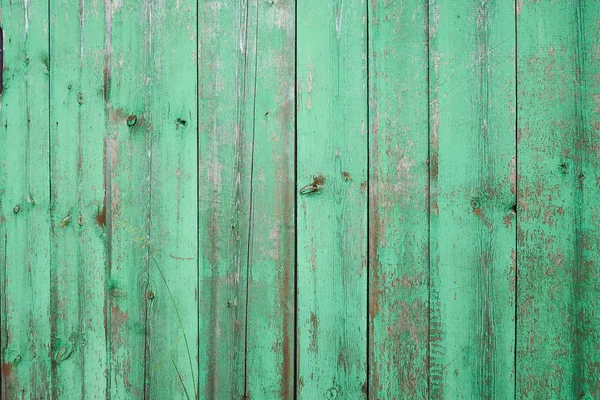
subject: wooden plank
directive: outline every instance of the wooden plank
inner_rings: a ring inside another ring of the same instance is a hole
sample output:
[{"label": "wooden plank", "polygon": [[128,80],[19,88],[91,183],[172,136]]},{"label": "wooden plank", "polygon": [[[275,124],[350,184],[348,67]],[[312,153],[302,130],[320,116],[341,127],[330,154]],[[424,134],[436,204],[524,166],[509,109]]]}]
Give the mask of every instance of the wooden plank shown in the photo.
[{"label": "wooden plank", "polygon": [[52,308],[53,396],[69,398],[106,398],[107,345],[104,325],[106,249],[105,237],[104,180],[103,167],[104,161],[105,111],[103,95],[103,68],[101,60],[104,47],[104,23],[103,2],[98,0],[89,2],[82,6],[78,3],[62,0],[52,0],[50,4],[51,14],[50,39],[51,56],[50,137],[51,148],[52,252],[51,266]]},{"label": "wooden plank", "polygon": [[600,276],[600,132],[600,3],[592,2],[574,1],[577,17],[573,29],[578,42],[575,75],[580,79],[578,88],[579,126],[581,141],[576,142],[575,147],[580,153],[581,173],[577,174],[577,182],[582,182],[578,201],[581,212],[578,244],[579,262],[574,269],[575,290],[573,298],[573,315],[577,316],[573,346],[574,352],[574,374],[575,394],[583,398],[600,398],[600,289]]},{"label": "wooden plank", "polygon": [[519,3],[518,14],[518,131],[519,135],[518,228],[518,324],[517,393],[520,398],[596,398],[600,396],[599,337],[600,316],[597,311],[599,294],[598,283],[599,239],[599,162],[598,141],[600,99],[598,86],[599,62],[598,44],[600,37],[600,5],[595,2],[563,0],[550,3],[526,1]]},{"label": "wooden plank", "polygon": [[366,368],[367,364],[367,151],[367,43],[366,28],[367,4],[362,1],[329,1],[308,0],[297,4],[297,175],[298,182],[297,207],[297,334],[298,398],[365,398],[367,390]]},{"label": "wooden plank", "polygon": [[474,0],[458,2],[430,2],[430,70],[431,236],[430,397],[509,398],[514,397],[514,297],[516,223],[514,210],[515,202],[515,11],[512,2]]},{"label": "wooden plank", "polygon": [[121,398],[157,397],[184,398],[197,398],[197,358],[198,348],[197,269],[197,212],[196,61],[197,57],[196,26],[197,11],[195,1],[178,2],[173,8],[161,2],[147,2],[143,8],[133,1],[125,1],[117,5],[106,3],[104,90],[109,127],[105,147],[106,187],[110,188],[110,205],[107,210],[108,245],[110,249],[108,296],[111,369],[109,380],[111,396]]},{"label": "wooden plank", "polygon": [[428,212],[429,208],[428,177],[428,91],[427,2],[420,0],[403,2],[372,1],[369,6],[369,87],[370,153],[369,234],[370,258],[369,395],[373,398],[428,398],[428,319],[429,244]]},{"label": "wooden plank", "polygon": [[106,197],[106,222],[108,255],[107,260],[106,327],[109,338],[109,365],[108,376],[109,394],[112,398],[129,399],[146,397],[148,388],[146,382],[147,376],[148,344],[147,340],[148,304],[151,300],[146,289],[149,288],[149,265],[151,261],[150,242],[151,174],[152,137],[154,132],[150,123],[150,111],[151,89],[148,84],[152,60],[149,2],[142,4],[133,0],[125,0],[116,4],[107,0],[104,7],[105,23],[105,44],[103,66],[103,94],[106,104],[107,128],[104,146],[105,155],[104,162]]},{"label": "wooden plank", "polygon": [[198,218],[197,116],[197,12],[195,0],[181,0],[174,4],[161,1],[148,3],[148,42],[147,75],[151,80],[148,85],[151,92],[143,116],[150,129],[151,148],[150,185],[151,194],[150,221],[150,251],[149,282],[145,290],[148,301],[147,322],[146,376],[147,394],[148,398],[165,399],[185,398],[197,400],[198,384]]},{"label": "wooden plank", "polygon": [[49,118],[49,89],[48,2],[17,2],[3,0],[1,4],[1,22],[3,37],[3,76],[0,112],[0,291],[0,316],[1,381],[0,385],[2,398],[49,398],[52,389],[50,336],[50,221],[48,212],[50,207],[49,140],[48,124]]},{"label": "wooden plank", "polygon": [[251,2],[203,0],[199,2],[199,153],[199,192],[200,224],[199,228],[200,258],[200,320],[199,324],[200,350],[200,398],[241,398],[245,393],[245,353],[248,250],[250,215],[253,117],[255,100],[254,96],[256,65],[256,7],[252,11]]},{"label": "wooden plank", "polygon": [[254,2],[248,12],[256,14],[256,73],[254,95],[253,128],[252,186],[249,246],[246,358],[246,397],[260,399],[293,399],[294,395],[295,241],[295,186],[294,182],[295,148],[295,2],[291,0]]}]

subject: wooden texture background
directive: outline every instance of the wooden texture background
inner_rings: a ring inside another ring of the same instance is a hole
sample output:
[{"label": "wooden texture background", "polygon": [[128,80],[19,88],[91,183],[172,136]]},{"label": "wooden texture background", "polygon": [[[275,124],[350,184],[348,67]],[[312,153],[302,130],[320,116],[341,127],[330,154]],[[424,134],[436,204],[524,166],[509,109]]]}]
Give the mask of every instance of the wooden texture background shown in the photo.
[{"label": "wooden texture background", "polygon": [[0,334],[2,399],[388,399],[459,398],[600,399],[600,1],[571,0],[0,0],[1,95],[0,116]]}]

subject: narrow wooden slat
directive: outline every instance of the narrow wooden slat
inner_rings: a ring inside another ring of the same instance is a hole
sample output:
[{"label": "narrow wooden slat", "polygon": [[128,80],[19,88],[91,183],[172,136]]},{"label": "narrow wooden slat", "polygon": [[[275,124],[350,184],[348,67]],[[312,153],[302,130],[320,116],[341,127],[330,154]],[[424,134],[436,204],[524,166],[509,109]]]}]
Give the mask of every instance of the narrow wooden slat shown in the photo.
[{"label": "narrow wooden slat", "polygon": [[478,0],[456,2],[430,1],[430,72],[431,232],[430,395],[434,398],[512,398],[514,394],[514,294],[516,229],[514,208],[515,204],[515,11],[513,2]]},{"label": "narrow wooden slat", "polygon": [[564,0],[550,3],[529,1],[519,3],[518,14],[518,134],[519,175],[518,186],[518,324],[517,393],[520,398],[596,398],[600,396],[599,337],[598,290],[599,230],[599,136],[600,122],[599,69],[600,5],[596,2]]},{"label": "narrow wooden slat", "polygon": [[574,270],[574,279],[573,314],[576,318],[574,345],[574,373],[575,395],[585,398],[600,398],[600,288],[598,284],[600,280],[600,2],[573,1],[577,11],[576,22],[573,26],[578,45],[576,76],[580,79],[578,87],[578,104],[580,111],[578,129],[581,139],[576,144],[575,149],[580,151],[580,156],[573,159],[580,162],[581,173],[577,174],[577,180],[581,182],[580,207],[581,211],[578,243],[579,261]]},{"label": "narrow wooden slat", "polygon": [[237,1],[201,0],[199,4],[199,118],[200,170],[198,195],[200,211],[199,240],[200,246],[200,324],[199,328],[200,348],[200,397],[209,399],[240,398],[244,395],[245,377],[245,355],[247,276],[251,189],[252,147],[256,61],[256,9],[249,0]]},{"label": "narrow wooden slat", "polygon": [[297,252],[297,331],[298,399],[332,398],[365,398],[367,390],[366,366],[367,362],[367,174],[367,43],[366,28],[367,4],[362,1],[326,1],[309,0],[297,3],[297,91],[297,197]]},{"label": "narrow wooden slat", "polygon": [[291,0],[253,2],[249,12],[256,14],[256,64],[256,83],[254,91],[254,111],[248,114],[253,120],[253,143],[251,217],[249,240],[249,261],[247,317],[246,395],[252,399],[294,399],[294,328],[295,238],[294,131],[295,107],[294,101],[295,69],[295,2]]},{"label": "narrow wooden slat", "polygon": [[146,377],[147,397],[158,399],[197,399],[198,383],[198,273],[197,146],[197,19],[196,0],[181,0],[173,4],[163,1],[150,2],[147,10],[149,54],[147,61],[150,94],[143,117],[150,130],[151,152],[150,188],[151,192],[150,223],[150,249],[149,282],[145,290],[148,301],[147,322]]},{"label": "narrow wooden slat", "polygon": [[106,103],[107,129],[104,145],[105,157],[106,216],[107,242],[109,252],[107,260],[106,327],[109,340],[109,393],[112,398],[126,399],[143,398],[148,391],[146,363],[148,359],[147,325],[148,321],[147,305],[151,300],[146,290],[149,286],[149,265],[153,254],[150,250],[150,219],[152,138],[155,132],[150,122],[151,88],[148,84],[151,79],[152,52],[150,23],[151,15],[148,11],[151,5],[149,1],[143,3],[133,0],[126,0],[116,3],[107,0],[104,5],[105,23],[105,44],[104,53],[97,61],[103,63],[103,95]]},{"label": "narrow wooden slat", "polygon": [[53,395],[66,398],[95,398],[102,399],[107,397],[107,351],[104,325],[106,242],[105,200],[103,165],[104,161],[105,111],[103,95],[103,68],[101,61],[104,44],[104,3],[97,0],[81,4],[63,0],[54,0],[50,2],[51,16],[50,37],[51,59],[50,136],[52,196],[52,303]]},{"label": "narrow wooden slat", "polygon": [[427,1],[414,0],[406,2],[374,1],[370,3],[369,14],[370,178],[369,225],[370,255],[370,294],[369,393],[371,398],[428,398],[428,308],[429,246],[428,217],[429,204],[428,179],[428,92]]},{"label": "narrow wooden slat", "polygon": [[3,399],[22,398],[49,398],[52,388],[51,372],[50,291],[50,228],[49,209],[50,205],[49,142],[48,122],[49,118],[49,91],[48,2],[5,1],[1,3],[0,23],[3,35],[3,76],[0,112],[0,303],[1,394]]}]

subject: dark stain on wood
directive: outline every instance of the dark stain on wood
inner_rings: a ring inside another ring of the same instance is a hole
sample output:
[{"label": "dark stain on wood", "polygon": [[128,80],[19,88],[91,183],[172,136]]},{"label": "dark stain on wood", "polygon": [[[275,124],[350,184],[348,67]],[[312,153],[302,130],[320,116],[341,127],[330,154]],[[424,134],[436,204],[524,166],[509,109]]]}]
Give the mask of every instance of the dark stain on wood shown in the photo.
[{"label": "dark stain on wood", "polygon": [[106,223],[106,196],[105,198],[101,212],[99,212],[96,216],[96,221],[98,225],[99,226],[103,228],[105,227]]}]

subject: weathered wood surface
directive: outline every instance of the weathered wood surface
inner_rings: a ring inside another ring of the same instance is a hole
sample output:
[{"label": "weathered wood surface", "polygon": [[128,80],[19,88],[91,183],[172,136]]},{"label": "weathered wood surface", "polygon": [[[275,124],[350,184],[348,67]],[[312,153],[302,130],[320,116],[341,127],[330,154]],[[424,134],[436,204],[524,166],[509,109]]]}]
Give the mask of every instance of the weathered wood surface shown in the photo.
[{"label": "weathered wood surface", "polygon": [[104,169],[105,105],[102,88],[103,76],[103,64],[97,60],[104,50],[104,14],[90,11],[104,8],[100,1],[88,3],[87,7],[81,9],[77,3],[59,0],[50,2],[50,128],[50,165],[52,240],[50,281],[51,291],[50,321],[52,341],[52,397],[79,398],[106,398],[108,389],[103,371],[108,368],[107,350],[107,338],[104,327],[104,317],[106,278],[106,256],[105,223],[102,216],[105,208],[104,183]]},{"label": "weathered wood surface", "polygon": [[526,1],[519,5],[517,12],[518,34],[518,170],[518,257],[517,396],[524,398],[598,398],[600,394],[600,316],[598,309],[600,294],[600,237],[599,232],[600,202],[600,143],[598,133],[600,129],[600,51],[600,3],[563,0],[550,3]]},{"label": "weathered wood surface", "polygon": [[430,132],[430,275],[430,395],[435,398],[514,398],[515,304],[515,175],[516,159],[515,126],[515,23],[514,6],[511,2],[476,0],[455,2],[431,1],[429,10]]},{"label": "weathered wood surface", "polygon": [[251,3],[247,1],[209,1],[199,2],[199,132],[199,224],[200,283],[199,290],[199,354],[201,394],[203,398],[242,398],[245,389],[246,313],[250,219],[252,151],[256,49],[256,10],[250,14]]},{"label": "weathered wood surface", "polygon": [[200,2],[199,41],[199,104],[200,182],[198,195],[200,211],[200,396],[204,398],[292,398],[294,363],[294,151],[294,2],[287,0],[267,2],[259,1],[226,2],[212,1]]},{"label": "weathered wood surface", "polygon": [[319,0],[298,2],[297,77],[297,205],[298,209],[297,312],[297,396],[304,399],[329,398],[365,398],[367,393],[367,147],[368,128],[367,97],[367,54],[366,3],[357,0],[324,2]]},{"label": "weathered wood surface", "polygon": [[370,157],[369,226],[370,271],[369,300],[369,392],[372,398],[426,398],[428,394],[429,264],[429,237],[428,214],[429,207],[428,166],[428,69],[427,2],[420,0],[403,2],[371,2],[369,9],[369,153]]},{"label": "weathered wood surface", "polygon": [[49,89],[49,37],[48,4],[43,2],[15,2],[3,0],[1,4],[1,24],[3,36],[3,77],[0,110],[0,274],[0,302],[2,309],[0,313],[1,393],[3,399],[22,398],[48,398],[51,394],[52,369],[55,357],[51,320],[51,304],[50,263],[51,243],[50,196]]},{"label": "weathered wood surface", "polygon": [[303,0],[144,0],[1,0],[0,199],[0,342],[2,399],[57,398],[166,398],[199,399],[600,398],[599,248],[600,4],[578,0],[404,0]]},{"label": "weathered wood surface", "polygon": [[295,2],[290,0],[251,2],[250,15],[256,15],[251,26],[256,32],[255,41],[254,82],[252,119],[252,150],[249,242],[246,325],[246,381],[245,395],[250,399],[290,399],[294,397],[294,349],[295,307],[294,303],[295,267],[295,209],[294,205],[295,149],[295,56]]}]

